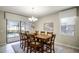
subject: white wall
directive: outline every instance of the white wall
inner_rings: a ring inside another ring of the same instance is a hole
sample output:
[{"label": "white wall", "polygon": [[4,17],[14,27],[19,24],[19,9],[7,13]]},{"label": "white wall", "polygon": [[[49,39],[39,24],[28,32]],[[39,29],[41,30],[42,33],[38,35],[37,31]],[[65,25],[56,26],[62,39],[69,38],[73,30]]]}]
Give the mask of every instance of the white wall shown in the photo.
[{"label": "white wall", "polygon": [[2,45],[6,43],[6,20],[4,18],[4,12],[2,11],[0,11],[0,45]]},{"label": "white wall", "polygon": [[18,21],[23,20],[27,20],[27,17],[22,16],[14,14],[9,13],[5,13],[7,21],[8,20],[14,20]]},{"label": "white wall", "polygon": [[[60,34],[60,16],[59,16],[59,12],[55,14],[49,15],[49,16],[45,16],[45,17],[40,18],[37,22],[34,23],[36,24],[36,30],[42,31],[43,30],[43,24],[47,22],[53,22],[54,23],[54,32],[56,34],[56,41],[57,43],[61,43],[65,45],[73,46],[73,47],[79,47],[79,38],[76,37],[77,36],[77,32],[76,31],[78,31],[78,29],[77,28],[75,28],[75,36],[62,35]],[[69,16],[72,16],[74,15],[77,16],[77,12],[76,9],[71,9],[67,11],[65,10],[66,12],[65,13],[67,14],[65,16],[68,16],[69,17]],[[77,27],[79,26],[76,24]],[[64,11],[63,12],[64,12]],[[64,17],[64,16],[63,16]],[[76,20],[76,19],[75,19]]]},{"label": "white wall", "polygon": [[36,26],[36,30],[42,31],[43,29],[43,27],[44,23],[48,23],[52,22],[54,25],[54,33],[58,33],[59,29],[55,29],[59,27],[58,23],[57,25],[58,21],[58,17],[59,18],[58,14],[53,14],[55,15],[52,15],[41,18],[36,22],[35,21]]}]

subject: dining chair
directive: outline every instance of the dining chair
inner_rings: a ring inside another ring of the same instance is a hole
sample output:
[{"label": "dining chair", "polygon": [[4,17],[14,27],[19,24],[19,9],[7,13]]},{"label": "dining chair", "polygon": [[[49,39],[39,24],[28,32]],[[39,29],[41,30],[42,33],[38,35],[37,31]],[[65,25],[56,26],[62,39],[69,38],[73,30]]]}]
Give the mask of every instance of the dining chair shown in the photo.
[{"label": "dining chair", "polygon": [[55,54],[55,50],[54,45],[56,35],[54,33],[51,38],[50,38],[48,42],[45,43],[46,47],[46,50],[44,51],[51,53],[52,53],[52,49]]},{"label": "dining chair", "polygon": [[38,52],[41,52],[41,44],[34,35],[30,35],[30,52],[36,52],[34,53]]},{"label": "dining chair", "polygon": [[35,35],[39,34],[39,31],[35,31]]},{"label": "dining chair", "polygon": [[20,33],[20,47],[23,48],[22,42],[23,44],[22,40],[23,42],[23,33]]},{"label": "dining chair", "polygon": [[29,31],[25,31],[26,34],[29,34]]},{"label": "dining chair", "polygon": [[27,38],[27,35],[25,33],[21,33],[20,38],[20,46],[23,50],[24,52],[25,50]]},{"label": "dining chair", "polygon": [[45,34],[45,31],[41,31],[40,34],[43,35]]},{"label": "dining chair", "polygon": [[30,47],[31,39],[30,35],[31,37],[31,34],[27,34],[27,40],[25,45],[25,49],[27,53],[29,53]]},{"label": "dining chair", "polygon": [[54,33],[52,32],[47,32],[47,35],[52,35]]}]

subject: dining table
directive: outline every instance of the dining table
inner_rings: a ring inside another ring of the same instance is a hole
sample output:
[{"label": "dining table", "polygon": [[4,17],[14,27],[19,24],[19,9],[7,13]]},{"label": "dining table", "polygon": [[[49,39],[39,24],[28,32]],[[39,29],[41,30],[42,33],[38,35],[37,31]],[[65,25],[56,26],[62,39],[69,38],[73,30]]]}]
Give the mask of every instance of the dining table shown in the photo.
[{"label": "dining table", "polygon": [[51,36],[51,35],[39,34],[35,36],[36,38],[41,40],[42,41],[48,41],[48,40]]},{"label": "dining table", "polygon": [[38,38],[36,39],[41,41],[42,49],[42,54],[44,51],[44,43],[48,42],[49,40],[52,36],[53,35],[48,35],[42,34],[44,35],[41,34],[39,34],[34,37]]},{"label": "dining table", "polygon": [[38,40],[36,41],[40,41],[42,49],[42,54],[44,51],[44,44],[49,41],[49,39],[53,36],[51,35],[43,34],[39,34],[35,35],[35,33],[29,33],[28,36],[32,35]]}]

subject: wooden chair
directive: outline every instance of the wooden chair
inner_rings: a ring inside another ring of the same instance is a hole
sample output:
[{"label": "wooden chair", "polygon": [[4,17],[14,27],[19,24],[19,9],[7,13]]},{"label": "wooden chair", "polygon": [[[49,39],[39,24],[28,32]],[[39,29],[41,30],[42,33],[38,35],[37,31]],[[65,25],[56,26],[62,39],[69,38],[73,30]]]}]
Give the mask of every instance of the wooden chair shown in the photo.
[{"label": "wooden chair", "polygon": [[[54,43],[56,35],[54,33],[51,38],[50,38],[48,42],[45,43],[46,47],[46,50],[44,51],[52,53],[52,49],[55,54]],[[52,48],[52,46],[53,46],[53,47]]]},{"label": "wooden chair", "polygon": [[22,45],[23,41],[23,33],[20,33],[20,47],[24,48],[23,47],[23,43]]},{"label": "wooden chair", "polygon": [[28,34],[24,35],[28,38],[24,38],[26,39],[24,47],[24,51],[26,47],[27,49],[27,54],[30,48],[30,35]]},{"label": "wooden chair", "polygon": [[39,52],[41,52],[41,45],[39,41],[38,42],[37,38],[34,37],[36,36],[31,35],[30,38],[30,52],[36,52],[34,53]]},{"label": "wooden chair", "polygon": [[30,35],[26,33],[24,35],[23,33],[22,45],[23,51],[24,51],[28,53],[30,49]]},{"label": "wooden chair", "polygon": [[21,33],[20,36],[20,46],[25,52],[26,43],[27,39],[27,35],[25,33]]},{"label": "wooden chair", "polygon": [[54,33],[52,32],[47,32],[47,35],[52,35]]},{"label": "wooden chair", "polygon": [[43,35],[45,34],[45,31],[41,31],[40,34]]},{"label": "wooden chair", "polygon": [[25,31],[26,34],[29,34],[29,31]]},{"label": "wooden chair", "polygon": [[39,31],[35,31],[35,35],[39,34]]}]

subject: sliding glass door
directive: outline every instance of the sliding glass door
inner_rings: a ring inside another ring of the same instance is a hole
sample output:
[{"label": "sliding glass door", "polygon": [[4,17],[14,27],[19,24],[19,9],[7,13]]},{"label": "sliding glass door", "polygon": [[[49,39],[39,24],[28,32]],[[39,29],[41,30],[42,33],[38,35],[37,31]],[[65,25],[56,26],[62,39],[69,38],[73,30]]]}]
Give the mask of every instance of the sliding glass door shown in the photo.
[{"label": "sliding glass door", "polygon": [[31,33],[32,29],[32,26],[31,28],[32,23],[27,21],[19,21],[11,20],[7,20],[7,43],[10,43],[15,42],[20,40],[20,36],[19,33],[23,32],[24,33],[26,31],[30,31]]},{"label": "sliding glass door", "polygon": [[15,42],[16,41],[20,40],[19,37],[20,39],[19,35],[20,29],[20,22],[19,21],[15,21],[7,20],[7,43]]}]

